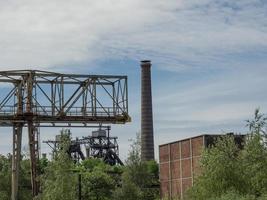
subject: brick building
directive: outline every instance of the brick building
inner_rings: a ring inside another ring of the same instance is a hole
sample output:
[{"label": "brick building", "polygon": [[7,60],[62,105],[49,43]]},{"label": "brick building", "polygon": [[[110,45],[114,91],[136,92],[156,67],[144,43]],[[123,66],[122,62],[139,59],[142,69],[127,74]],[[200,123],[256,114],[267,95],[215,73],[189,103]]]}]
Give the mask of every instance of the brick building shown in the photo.
[{"label": "brick building", "polygon": [[[159,153],[160,175],[160,185],[161,197],[181,197],[185,194],[186,190],[192,186],[197,175],[200,174],[200,166],[199,162],[201,157],[202,149],[210,146],[218,137],[222,137],[222,135],[202,135],[194,137],[162,145],[159,146]],[[235,135],[235,142],[241,145],[244,139],[244,135]]]}]

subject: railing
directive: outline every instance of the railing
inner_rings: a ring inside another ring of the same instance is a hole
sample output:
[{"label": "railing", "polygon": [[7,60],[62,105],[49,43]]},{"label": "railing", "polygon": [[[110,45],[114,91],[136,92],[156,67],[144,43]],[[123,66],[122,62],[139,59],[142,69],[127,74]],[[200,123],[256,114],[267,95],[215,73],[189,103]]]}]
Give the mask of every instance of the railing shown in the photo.
[{"label": "railing", "polygon": [[3,115],[6,116],[12,116],[16,114],[17,108],[16,106],[5,106],[1,108],[0,111],[0,115],[3,116]]},{"label": "railing", "polygon": [[[61,110],[50,106],[34,106],[32,110],[34,114],[32,115],[53,117],[60,116],[65,115],[63,116],[84,117],[112,117],[121,116],[125,113],[120,109],[118,109],[111,107],[95,107],[97,108],[88,107],[85,109],[82,107],[77,107],[65,108],[65,110],[63,111],[59,111]],[[0,109],[0,116],[14,116],[18,114],[17,111],[17,106],[5,106]],[[24,105],[23,110],[22,114],[26,114],[27,113]]]}]

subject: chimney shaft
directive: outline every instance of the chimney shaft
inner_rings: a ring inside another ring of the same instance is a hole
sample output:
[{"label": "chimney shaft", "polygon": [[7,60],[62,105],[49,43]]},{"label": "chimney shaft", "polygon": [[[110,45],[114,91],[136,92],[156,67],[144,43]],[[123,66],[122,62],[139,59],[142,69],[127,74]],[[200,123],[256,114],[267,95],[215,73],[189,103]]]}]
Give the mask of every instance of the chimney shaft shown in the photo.
[{"label": "chimney shaft", "polygon": [[145,61],[141,61],[141,93],[141,145],[141,157],[142,161],[145,161],[154,160],[154,143],[153,126],[153,122],[152,101],[151,80],[151,65],[150,61],[146,60]]}]

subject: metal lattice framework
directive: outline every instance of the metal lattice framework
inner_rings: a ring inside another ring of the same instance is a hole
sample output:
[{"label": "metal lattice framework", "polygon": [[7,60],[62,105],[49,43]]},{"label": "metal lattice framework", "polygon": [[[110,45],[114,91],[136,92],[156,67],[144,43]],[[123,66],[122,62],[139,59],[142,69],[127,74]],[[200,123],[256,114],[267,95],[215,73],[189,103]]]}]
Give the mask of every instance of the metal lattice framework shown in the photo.
[{"label": "metal lattice framework", "polygon": [[[93,135],[81,138],[71,139],[71,135],[69,135],[70,141],[70,146],[68,152],[70,156],[75,162],[79,162],[80,159],[83,160],[86,158],[99,158],[101,159],[108,164],[113,165],[118,164],[123,165],[123,162],[120,160],[119,155],[119,146],[117,142],[118,137],[110,136],[110,126],[105,127],[101,126],[98,130],[104,130],[104,132],[108,134],[100,135]],[[60,148],[61,139],[61,135],[57,135],[55,140],[47,140],[42,142],[45,143],[52,149],[53,155],[53,157]],[[81,150],[81,145],[85,145],[84,146],[86,150],[86,157]]]},{"label": "metal lattice framework", "polygon": [[85,141],[86,150],[87,150],[88,157],[99,158],[103,159],[107,164],[113,165],[118,164],[123,165],[123,162],[120,160],[119,155],[119,147],[117,141],[118,137],[110,136],[110,127],[108,127],[105,131],[104,129],[104,134],[101,134],[100,129],[96,132],[100,132],[99,134],[94,135],[93,131],[91,136],[83,137],[82,141]]},{"label": "metal lattice framework", "polygon": [[12,200],[17,200],[19,168],[20,162],[22,130],[24,126],[28,127],[31,164],[32,186],[33,196],[37,195],[39,186],[37,179],[38,173],[36,168],[36,164],[39,156],[38,149],[38,139],[39,127],[55,127],[86,126],[93,123],[125,123],[131,121],[128,112],[128,89],[126,76],[91,75],[64,74],[51,72],[32,70],[16,70],[12,71],[0,71],[0,85],[1,89],[0,96],[0,126],[13,126],[13,146],[12,169]]},{"label": "metal lattice framework", "polygon": [[[40,71],[5,71],[0,73],[0,82],[2,86],[7,86],[1,91],[0,106],[0,123],[3,125],[10,125],[10,123],[23,123],[27,122],[29,117],[33,119],[37,123],[49,123],[53,126],[54,123],[103,123],[124,123],[129,121],[128,111],[127,90],[127,76],[87,75],[63,74]],[[7,93],[2,95],[3,92]]]}]

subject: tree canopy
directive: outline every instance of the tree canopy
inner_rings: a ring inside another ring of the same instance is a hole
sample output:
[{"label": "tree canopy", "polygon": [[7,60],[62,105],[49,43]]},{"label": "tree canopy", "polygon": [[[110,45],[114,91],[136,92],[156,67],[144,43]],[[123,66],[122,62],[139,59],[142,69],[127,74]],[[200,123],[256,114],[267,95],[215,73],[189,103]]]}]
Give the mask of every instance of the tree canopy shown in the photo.
[{"label": "tree canopy", "polygon": [[266,128],[266,122],[267,118],[262,114],[260,114],[258,109],[257,109],[253,120],[248,120],[249,133],[247,135],[243,145],[243,149],[240,149],[234,140],[234,136],[226,136],[221,138],[210,148],[204,150],[201,160],[202,174],[197,179],[194,185],[188,193],[188,199],[204,200],[208,199],[213,200],[234,199],[236,200],[241,199],[262,199],[266,198],[267,190],[267,151],[265,130]]}]

